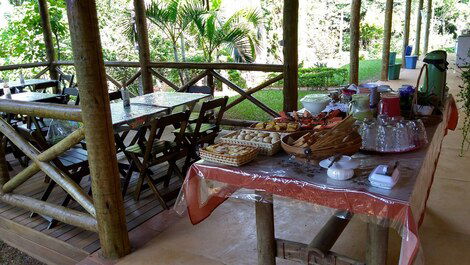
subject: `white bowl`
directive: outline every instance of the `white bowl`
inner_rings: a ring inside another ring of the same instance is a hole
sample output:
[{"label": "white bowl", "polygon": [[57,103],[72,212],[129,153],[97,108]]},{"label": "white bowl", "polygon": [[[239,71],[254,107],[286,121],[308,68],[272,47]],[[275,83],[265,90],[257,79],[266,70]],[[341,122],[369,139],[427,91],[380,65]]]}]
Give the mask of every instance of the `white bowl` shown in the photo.
[{"label": "white bowl", "polygon": [[357,168],[358,164],[357,163],[352,157],[348,156],[343,156],[329,168],[328,167],[331,163],[332,159],[335,157],[331,157],[327,159],[320,161],[319,165],[324,168],[328,168],[327,172],[328,177],[329,177],[336,180],[346,180],[352,178],[354,175],[354,169]]},{"label": "white bowl", "polygon": [[304,108],[314,115],[318,114],[325,109],[326,106],[330,103],[331,99],[325,94],[320,94],[316,95],[312,94],[306,96],[300,100]]}]

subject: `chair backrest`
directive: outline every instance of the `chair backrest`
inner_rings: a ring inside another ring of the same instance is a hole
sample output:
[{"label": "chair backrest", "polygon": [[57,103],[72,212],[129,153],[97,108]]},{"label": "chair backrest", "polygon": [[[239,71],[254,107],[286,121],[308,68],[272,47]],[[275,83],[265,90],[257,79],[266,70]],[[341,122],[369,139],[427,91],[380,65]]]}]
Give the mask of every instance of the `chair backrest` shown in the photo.
[{"label": "chair backrest", "polygon": [[60,74],[58,80],[61,85],[63,90],[66,88],[71,88],[76,87],[76,84],[74,84],[74,75],[72,74],[73,75],[64,74]]},{"label": "chair backrest", "polygon": [[192,85],[194,86],[190,86],[187,90],[187,93],[199,93],[212,95],[212,89],[208,86],[200,86]]},{"label": "chair backrest", "polygon": [[117,90],[119,91],[114,91],[109,93],[109,97],[110,101],[115,100],[122,99],[122,96],[121,91]]},{"label": "chair backrest", "polygon": [[208,123],[215,119],[214,123],[216,126],[216,130],[218,130],[221,121],[228,101],[228,97],[227,96],[211,100],[203,102],[199,114],[199,116],[196,122],[196,126],[194,132],[196,134],[198,134],[203,123]]},{"label": "chair backrest", "polygon": [[75,105],[78,105],[79,103],[80,98],[79,97],[79,91],[77,87],[71,87],[69,88],[63,88],[62,93],[63,96],[64,94],[67,98],[67,103],[71,95],[76,97],[75,101]]},{"label": "chair backrest", "polygon": [[183,146],[184,135],[189,119],[190,115],[190,111],[188,109],[187,111],[175,113],[158,118],[151,122],[151,127],[149,137],[145,147],[146,153],[145,151],[144,161],[148,161],[150,152],[154,141],[161,138],[165,130],[168,126],[172,126],[179,129],[178,133],[175,133],[175,138],[173,142],[176,143],[177,148]]}]

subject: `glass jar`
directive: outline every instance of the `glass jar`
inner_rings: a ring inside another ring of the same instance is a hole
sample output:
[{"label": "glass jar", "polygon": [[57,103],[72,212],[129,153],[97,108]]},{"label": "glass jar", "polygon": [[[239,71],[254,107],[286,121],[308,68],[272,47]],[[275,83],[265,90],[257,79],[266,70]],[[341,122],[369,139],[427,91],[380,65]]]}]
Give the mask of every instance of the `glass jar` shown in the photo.
[{"label": "glass jar", "polygon": [[352,99],[350,103],[350,113],[355,119],[363,121],[366,119],[372,119],[373,117],[373,113],[370,108],[370,99],[369,94],[354,94],[356,95],[352,95]]}]

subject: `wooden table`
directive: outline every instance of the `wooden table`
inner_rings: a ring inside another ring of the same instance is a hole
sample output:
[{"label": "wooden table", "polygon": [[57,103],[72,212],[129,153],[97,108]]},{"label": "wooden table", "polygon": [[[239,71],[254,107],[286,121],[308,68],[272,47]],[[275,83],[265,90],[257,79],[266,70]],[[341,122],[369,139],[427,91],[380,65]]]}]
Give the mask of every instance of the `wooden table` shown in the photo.
[{"label": "wooden table", "polygon": [[197,93],[169,92],[155,92],[148,94],[132,98],[131,99],[131,104],[138,105],[136,104],[149,105],[163,107],[168,108],[172,110],[177,107],[181,106],[185,106],[189,109],[192,110],[197,102],[202,99],[208,98],[212,95],[207,94]]},{"label": "wooden table", "polygon": [[[43,79],[25,79],[23,84],[19,80],[9,81],[8,83],[8,87],[17,89],[20,91],[27,86],[32,87],[39,85],[43,86],[44,87],[50,87],[57,86],[58,82],[57,80]],[[3,88],[5,83],[0,83],[0,88],[4,89]]]},{"label": "wooden table", "polygon": [[[200,161],[192,165],[188,173],[182,190],[189,215],[192,223],[196,224],[208,217],[215,208],[240,189],[244,189],[241,194],[237,194],[237,199],[241,196],[255,201],[256,220],[258,243],[258,260],[260,265],[275,264],[275,257],[299,261],[305,264],[363,264],[363,263],[329,251],[347,225],[352,215],[360,215],[368,221],[367,264],[385,264],[387,255],[388,227],[398,229],[402,238],[402,243],[399,264],[404,265],[412,264],[419,250],[418,228],[423,219],[426,203],[440,152],[442,141],[448,129],[456,129],[458,117],[457,109],[454,101],[451,97],[447,102],[442,121],[437,125],[426,128],[430,145],[417,151],[401,154],[387,155],[359,153],[354,156],[360,163],[355,177],[347,181],[339,181],[328,178],[325,170],[319,167],[292,159],[285,152],[271,157],[259,157],[251,163],[240,167],[234,167]],[[308,245],[281,239],[276,239],[274,235],[273,195],[306,202],[338,210]],[[400,180],[392,190],[381,189],[371,186],[368,180],[369,173],[379,164],[386,164],[392,160],[399,160]]]}]

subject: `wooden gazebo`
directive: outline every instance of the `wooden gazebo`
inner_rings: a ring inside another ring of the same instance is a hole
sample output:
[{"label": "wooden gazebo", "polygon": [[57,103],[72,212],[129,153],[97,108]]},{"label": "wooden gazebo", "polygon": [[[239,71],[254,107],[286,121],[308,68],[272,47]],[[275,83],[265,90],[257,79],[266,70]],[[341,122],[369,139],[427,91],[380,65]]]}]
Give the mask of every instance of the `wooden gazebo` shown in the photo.
[{"label": "wooden gazebo", "polygon": [[[61,65],[71,65],[75,67],[80,93],[80,106],[59,105],[43,103],[23,103],[0,99],[0,111],[49,118],[82,121],[85,126],[41,154],[29,144],[20,138],[6,121],[0,118],[0,128],[2,139],[6,137],[30,158],[33,163],[17,174],[11,177],[5,160],[3,145],[0,149],[0,202],[55,218],[60,221],[89,231],[98,233],[102,256],[113,259],[122,257],[130,253],[131,249],[126,222],[123,198],[121,193],[117,160],[109,106],[108,81],[119,88],[129,85],[141,76],[144,93],[153,92],[153,77],[159,79],[176,90],[181,91],[207,76],[208,86],[213,86],[214,78],[218,79],[240,94],[240,97],[228,106],[228,109],[246,99],[251,101],[272,116],[278,114],[251,95],[256,92],[284,78],[284,111],[296,110],[298,99],[298,20],[299,0],[284,0],[283,41],[284,65],[219,63],[151,62],[150,57],[144,0],[134,0],[139,52],[139,62],[104,62],[101,47],[96,7],[94,0],[67,0],[67,10],[74,57],[74,62],[57,61],[53,45],[47,4],[47,0],[38,0],[47,52],[47,62],[31,63],[16,65],[0,66],[0,71],[23,68],[44,67],[39,76],[49,71],[51,78],[57,80]],[[82,212],[39,200],[12,192],[39,171],[43,171],[77,201],[87,212]],[[91,182],[93,198],[49,162],[82,140],[86,138],[91,176]],[[215,71],[220,69],[233,69],[249,71],[278,72],[278,76],[246,91],[227,80]],[[359,29],[361,0],[352,0],[351,15],[350,83],[358,84],[359,46],[360,33]],[[158,72],[158,68],[201,69],[200,73],[183,86],[179,87],[171,82]],[[382,79],[387,78],[393,0],[387,0],[385,20]],[[106,74],[105,67],[129,67],[138,69],[135,75],[128,80],[120,82]],[[5,233],[0,232],[0,239],[15,245],[27,244],[22,238],[39,235],[16,226],[11,230],[20,237],[14,239]],[[403,48],[408,45],[411,0],[407,0],[405,22]],[[431,0],[429,0],[424,49],[426,51],[429,32],[430,8]],[[37,256],[44,253],[41,245],[36,241],[37,248],[30,248],[29,252]],[[44,236],[41,240],[43,245],[57,241],[51,237]],[[419,29],[415,49],[419,50]],[[0,218],[0,230],[7,226]],[[421,23],[420,11],[418,13],[418,30]],[[419,0],[421,10],[423,0]]]}]

